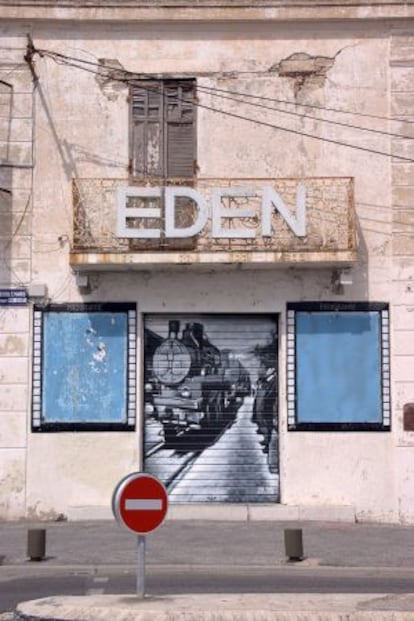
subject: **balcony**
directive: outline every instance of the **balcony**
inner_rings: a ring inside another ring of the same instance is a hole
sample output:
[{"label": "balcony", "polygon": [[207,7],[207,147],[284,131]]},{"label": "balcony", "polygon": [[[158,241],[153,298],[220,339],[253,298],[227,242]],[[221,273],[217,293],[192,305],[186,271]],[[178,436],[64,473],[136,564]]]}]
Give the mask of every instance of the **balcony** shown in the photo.
[{"label": "balcony", "polygon": [[73,179],[74,226],[70,262],[75,269],[94,270],[145,269],[151,266],[194,265],[212,266],[222,264],[264,267],[283,265],[344,265],[353,263],[357,258],[356,221],[353,197],[353,179],[338,177],[333,178],[277,179],[195,179],[171,179],[155,182],[151,180],[105,179]]}]

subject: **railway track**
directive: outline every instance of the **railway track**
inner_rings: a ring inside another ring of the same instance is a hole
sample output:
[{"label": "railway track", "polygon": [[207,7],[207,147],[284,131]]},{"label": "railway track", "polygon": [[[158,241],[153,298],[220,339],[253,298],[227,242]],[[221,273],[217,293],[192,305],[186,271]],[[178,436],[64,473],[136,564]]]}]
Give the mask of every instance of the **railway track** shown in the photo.
[{"label": "railway track", "polygon": [[164,442],[161,446],[153,448],[150,457],[147,456],[145,462],[145,470],[158,477],[170,491],[177,482],[177,478],[182,479],[184,473],[188,471],[202,451],[190,451],[178,454],[174,449],[165,448]]},{"label": "railway track", "polygon": [[177,438],[176,445],[168,445],[162,440],[147,451],[145,458],[145,470],[158,477],[171,492],[174,488],[185,476],[205,449],[218,441],[234,422],[232,421],[219,430],[212,440],[200,440],[200,432],[196,431],[188,432]]}]

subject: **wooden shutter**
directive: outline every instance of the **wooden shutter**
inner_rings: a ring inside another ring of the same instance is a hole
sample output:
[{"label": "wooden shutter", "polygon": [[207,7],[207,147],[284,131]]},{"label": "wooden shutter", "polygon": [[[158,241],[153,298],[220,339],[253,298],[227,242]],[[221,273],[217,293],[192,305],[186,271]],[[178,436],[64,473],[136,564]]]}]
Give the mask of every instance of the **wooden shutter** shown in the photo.
[{"label": "wooden shutter", "polygon": [[162,82],[145,82],[142,87],[135,87],[132,94],[132,175],[139,178],[148,177],[159,177],[164,175],[163,154],[163,93]]},{"label": "wooden shutter", "polygon": [[[195,107],[194,103],[195,93],[195,81],[190,79],[185,81],[173,81],[165,83],[164,97],[165,165],[168,178],[175,180],[185,179],[185,185],[189,185],[194,176],[195,166]],[[194,220],[196,214],[194,204],[191,200],[184,198],[178,198],[176,202],[176,225],[184,227],[189,226]],[[196,247],[196,238],[178,238],[167,240],[168,248],[178,250],[190,250]]]},{"label": "wooden shutter", "polygon": [[194,80],[184,82],[166,83],[164,100],[165,110],[165,153],[167,176],[171,178],[190,178],[194,177],[195,161],[195,108],[194,104],[195,88]]},{"label": "wooden shutter", "polygon": [[[195,80],[160,80],[156,81],[146,81],[132,89],[132,134],[131,173],[134,178],[157,181],[162,186],[164,182],[177,183],[185,179],[185,185],[189,185],[194,175],[196,146],[195,133]],[[161,235],[161,240],[129,240],[129,246],[131,250],[151,249],[155,250],[160,248],[180,250],[193,249],[196,244],[196,238],[164,239]],[[178,197],[176,205],[177,225],[184,227],[191,225],[195,216],[195,209],[192,200]]]},{"label": "wooden shutter", "polygon": [[194,174],[195,164],[195,108],[194,104],[195,88],[195,80],[185,80],[183,81],[148,81],[134,88],[132,94],[132,174],[137,177],[192,178]]}]

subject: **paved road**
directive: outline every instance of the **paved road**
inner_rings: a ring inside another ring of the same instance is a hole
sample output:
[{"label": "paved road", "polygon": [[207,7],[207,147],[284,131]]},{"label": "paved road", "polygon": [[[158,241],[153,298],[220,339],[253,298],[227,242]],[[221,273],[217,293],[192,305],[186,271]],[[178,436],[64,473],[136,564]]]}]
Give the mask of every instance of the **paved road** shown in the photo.
[{"label": "paved road", "polygon": [[[414,569],[365,569],[306,567],[294,565],[283,567],[219,567],[193,566],[189,567],[165,566],[147,566],[146,592],[154,595],[210,593],[391,593],[412,593],[414,586]],[[45,568],[40,575],[39,570],[28,567],[15,569],[14,573],[0,571],[0,612],[12,611],[19,602],[55,595],[135,594],[135,571],[130,568],[120,568],[116,571],[112,568]]]},{"label": "paved road", "polygon": [[[280,593],[326,593],[336,597],[333,593],[388,593],[398,598],[414,592],[414,530],[412,526],[321,522],[283,522],[172,520],[150,535],[147,542],[147,593],[170,595],[192,593],[245,593],[253,592],[268,599]],[[118,593],[133,594],[135,582],[136,541],[133,535],[120,527],[113,520],[101,522],[0,523],[0,557],[3,563],[0,567],[0,620],[3,612],[13,610],[17,602],[53,595],[95,595],[99,597]],[[286,564],[283,539],[284,528],[303,527],[305,560],[299,564]],[[47,559],[40,564],[27,561],[26,544],[28,527],[42,527],[47,529]],[[408,606],[413,606],[412,597]]]}]

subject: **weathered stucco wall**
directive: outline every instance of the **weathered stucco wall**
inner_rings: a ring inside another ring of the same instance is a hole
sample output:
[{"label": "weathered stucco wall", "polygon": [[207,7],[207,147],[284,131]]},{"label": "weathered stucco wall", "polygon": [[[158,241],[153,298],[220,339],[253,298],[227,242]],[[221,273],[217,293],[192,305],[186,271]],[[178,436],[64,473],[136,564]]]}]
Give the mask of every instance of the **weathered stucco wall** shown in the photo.
[{"label": "weathered stucco wall", "polygon": [[[31,281],[32,158],[33,140],[33,87],[30,73],[23,58],[26,47],[26,36],[13,30],[2,31],[0,46],[2,50],[0,64],[0,273],[0,288],[18,287]],[[0,307],[0,487],[2,491],[0,497],[0,516],[10,518],[21,517],[25,512],[25,483],[29,390],[30,312],[28,308],[12,308]]]},{"label": "weathered stucco wall", "polygon": [[[401,522],[412,521],[414,502],[414,429],[410,426],[411,430],[405,429],[403,414],[406,405],[413,402],[414,378],[414,297],[413,293],[414,263],[413,229],[414,221],[412,208],[414,203],[414,161],[405,164],[394,159],[392,163],[392,178],[393,256],[392,283],[394,334],[394,375],[396,447],[396,470],[398,474],[398,515]],[[393,138],[393,148],[414,160],[413,129],[414,112],[412,94],[414,71],[414,41],[411,33],[407,31],[391,39],[390,54],[391,105],[393,112],[402,122],[407,139]],[[407,125],[404,121],[409,121],[412,125]]]},{"label": "weathered stucco wall", "polygon": [[[35,56],[35,71],[39,78],[35,93],[35,164],[32,194],[31,272],[21,276],[24,282],[46,283],[51,302],[94,301],[136,301],[139,313],[195,311],[280,313],[281,350],[280,355],[281,494],[284,505],[352,506],[359,520],[414,521],[413,432],[403,431],[402,405],[413,399],[414,292],[411,288],[412,268],[412,225],[409,214],[412,203],[412,164],[298,135],[304,132],[382,152],[412,153],[411,143],[400,145],[386,136],[282,113],[290,108],[277,103],[278,110],[259,109],[199,93],[199,103],[290,129],[297,133],[272,129],[202,108],[198,109],[198,175],[208,177],[267,177],[354,176],[359,233],[359,260],[352,270],[354,283],[340,294],[332,289],[332,269],[291,267],[261,271],[218,268],[214,271],[190,269],[114,273],[102,271],[90,275],[91,293],[81,295],[68,264],[72,233],[72,177],[126,177],[128,165],[128,88],[121,83],[106,82],[92,73]],[[36,47],[87,60],[114,59],[125,69],[139,73],[196,76],[201,86],[243,91],[275,99],[362,112],[378,118],[331,115],[336,121],[406,133],[408,127],[383,122],[392,112],[412,121],[409,68],[397,69],[390,61],[390,29],[384,24],[319,24],[235,23],[230,25],[193,23],[99,24],[47,24],[40,19],[35,25],[4,23],[1,32],[6,40],[23,37],[30,30]],[[331,300],[388,301],[392,302],[392,373],[393,425],[391,433],[288,433],[286,419],[284,310],[288,301]],[[29,310],[24,308],[18,315],[5,311],[1,339],[21,338],[21,349],[6,350],[0,364],[13,388],[2,387],[2,424],[0,433],[2,468],[9,493],[0,503],[0,517],[56,518],[60,515],[93,516],[93,508],[108,507],[113,486],[121,476],[137,467],[141,443],[141,423],[133,433],[94,433],[26,434],[30,426]],[[397,50],[412,50],[412,38],[401,39],[394,25],[391,60],[396,58]],[[403,226],[404,251],[401,237],[392,245],[399,226]],[[402,60],[413,62],[409,51]],[[318,117],[327,113],[313,110]]]}]

